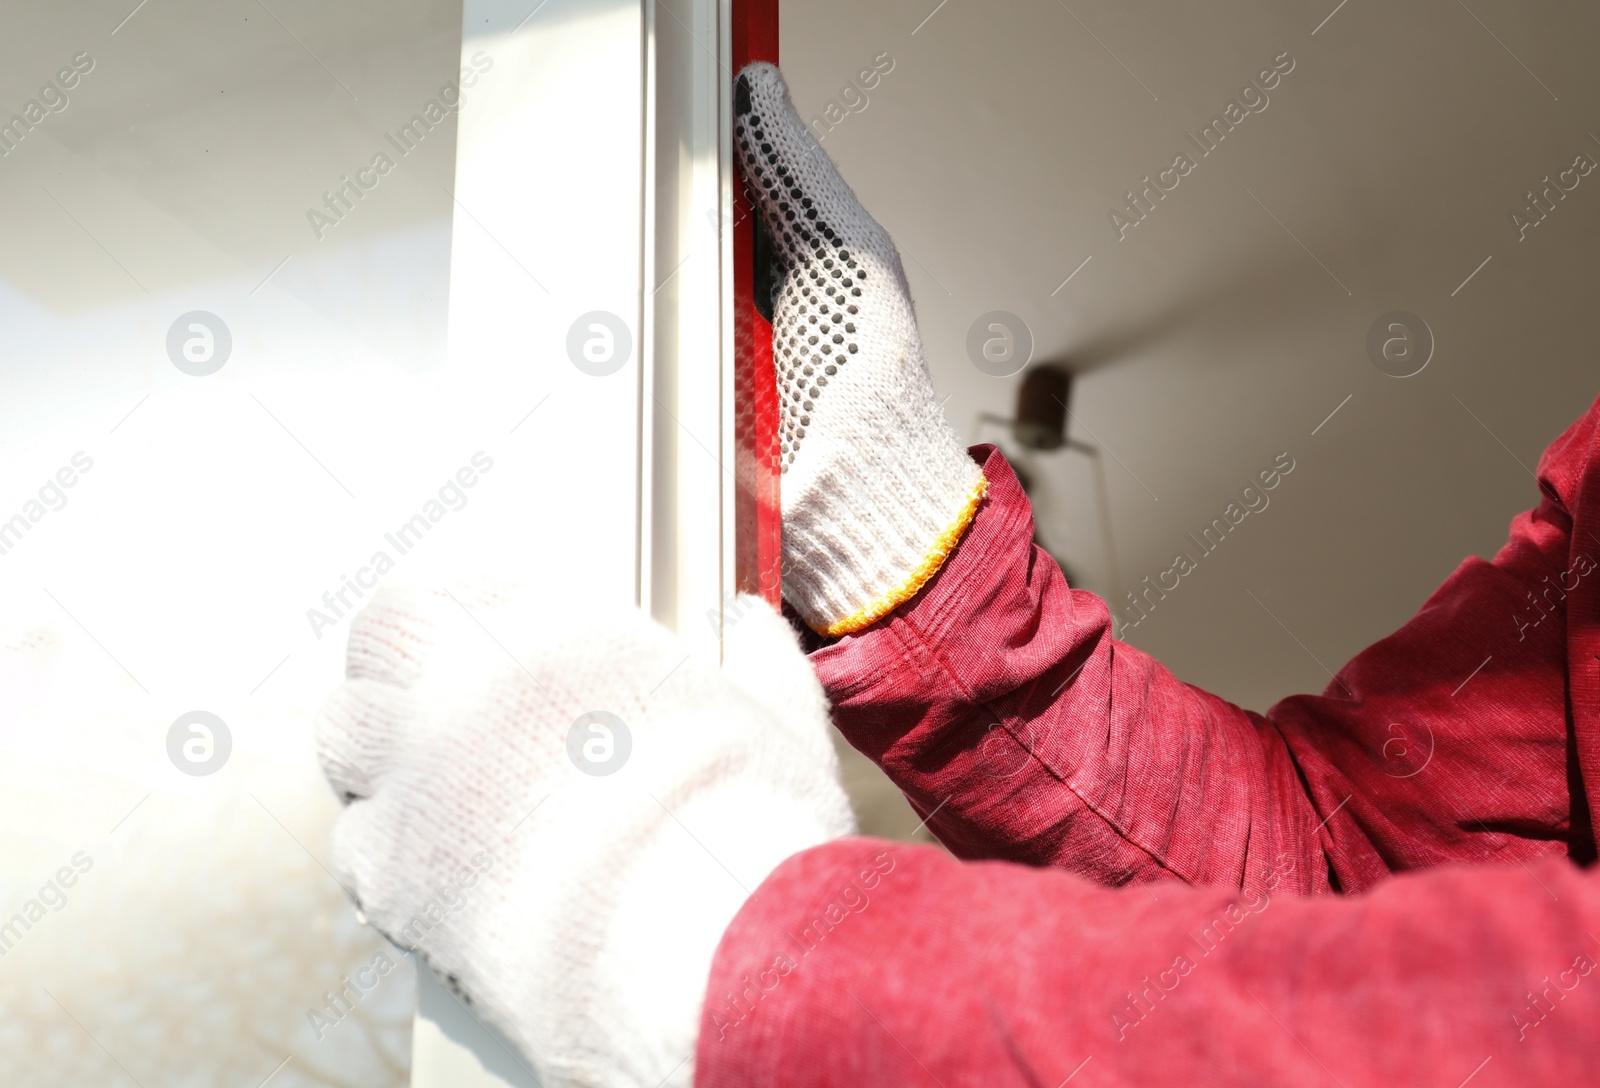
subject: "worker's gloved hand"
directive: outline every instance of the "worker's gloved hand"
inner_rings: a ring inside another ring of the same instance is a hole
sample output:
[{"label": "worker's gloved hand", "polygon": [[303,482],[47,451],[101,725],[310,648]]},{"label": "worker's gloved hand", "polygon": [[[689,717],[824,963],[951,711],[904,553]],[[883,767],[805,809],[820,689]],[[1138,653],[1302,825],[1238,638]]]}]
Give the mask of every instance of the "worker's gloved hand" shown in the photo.
[{"label": "worker's gloved hand", "polygon": [[346,679],[320,715],[316,740],[323,769],[347,805],[332,833],[333,868],[369,920],[403,948],[414,949],[464,1005],[517,1043],[545,1086],[689,1085],[704,988],[721,934],[751,892],[785,857],[854,829],[827,729],[826,700],[785,621],[758,600],[743,597],[725,641],[728,666],[719,670],[636,611],[580,620],[532,607],[510,592],[384,591],[352,622]]},{"label": "worker's gloved hand", "polygon": [[933,395],[907,283],[897,251],[884,229],[867,214],[795,112],[777,68],[755,63],[739,74],[735,103],[735,146],[744,175],[766,221],[783,269],[774,308],[774,354],[782,416],[783,593],[812,627],[825,634],[842,634],[865,627],[913,596],[936,571],[975,514],[985,483],[981,470],[957,443]]}]

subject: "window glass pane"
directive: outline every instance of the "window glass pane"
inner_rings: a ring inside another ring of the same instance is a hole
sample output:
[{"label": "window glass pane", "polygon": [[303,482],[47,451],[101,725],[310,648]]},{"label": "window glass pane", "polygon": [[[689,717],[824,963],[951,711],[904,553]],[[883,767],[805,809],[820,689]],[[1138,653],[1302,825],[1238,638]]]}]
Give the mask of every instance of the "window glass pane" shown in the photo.
[{"label": "window glass pane", "polygon": [[463,419],[446,355],[458,116],[475,95],[462,89],[461,5],[417,0],[206,2],[178,0],[66,6],[30,0],[0,11],[0,323],[4,333],[0,434],[0,911],[0,1081],[9,1085],[92,1084],[404,1084],[408,1076],[415,975],[407,959],[359,923],[327,870],[326,830],[337,807],[310,754],[310,717],[340,673],[346,620],[370,592],[377,553],[421,571],[470,533],[477,493],[453,482],[488,441]]}]

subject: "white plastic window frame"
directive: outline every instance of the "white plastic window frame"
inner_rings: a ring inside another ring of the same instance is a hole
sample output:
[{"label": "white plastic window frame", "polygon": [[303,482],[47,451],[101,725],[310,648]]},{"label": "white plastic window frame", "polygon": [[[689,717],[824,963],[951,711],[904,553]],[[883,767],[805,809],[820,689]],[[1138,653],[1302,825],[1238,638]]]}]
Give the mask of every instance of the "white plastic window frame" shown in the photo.
[{"label": "white plastic window frame", "polygon": [[[633,602],[685,637],[697,653],[719,654],[723,614],[731,605],[734,580],[731,83],[730,0],[465,0],[462,67],[481,49],[495,58],[496,80],[485,80],[459,121],[449,319],[450,366],[463,371],[511,352],[548,382],[550,409],[529,419],[529,438],[550,461],[549,490],[529,497],[534,567],[552,578],[579,580],[600,600]],[[523,1088],[537,1083],[522,1057],[421,971],[411,1081],[418,1088]],[[585,373],[568,354],[569,333],[597,311],[620,318],[633,349],[612,374]],[[562,488],[563,463],[584,460],[585,494]]]}]

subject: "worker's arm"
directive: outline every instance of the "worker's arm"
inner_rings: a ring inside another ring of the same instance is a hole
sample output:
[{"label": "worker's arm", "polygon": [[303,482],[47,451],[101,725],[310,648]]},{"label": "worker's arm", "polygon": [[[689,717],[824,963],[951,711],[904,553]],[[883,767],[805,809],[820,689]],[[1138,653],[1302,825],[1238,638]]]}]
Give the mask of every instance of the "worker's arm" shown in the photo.
[{"label": "worker's arm", "polygon": [[1318,898],[1183,887],[1105,889],[1066,874],[1001,863],[960,864],[932,848],[852,838],[803,852],[781,865],[733,919],[714,961],[701,1020],[696,1083],[700,1088],[847,1085],[1013,1086],[1332,1085],[1344,1086],[1589,1084],[1600,1066],[1600,883],[1566,862],[1442,869],[1395,879],[1361,896]]},{"label": "worker's arm", "polygon": [[780,271],[772,315],[781,425],[784,597],[814,630],[843,640],[815,657],[845,735],[886,768],[958,854],[1062,865],[1111,884],[1171,875],[1194,882],[1247,885],[1281,853],[1293,857],[1300,891],[1361,888],[1391,871],[1451,860],[1591,850],[1588,829],[1570,827],[1564,607],[1531,628],[1516,623],[1546,579],[1573,579],[1586,542],[1571,540],[1573,482],[1586,464],[1595,424],[1589,416],[1546,463],[1546,502],[1514,525],[1512,541],[1495,563],[1466,563],[1404,629],[1355,659],[1325,697],[1290,700],[1261,717],[1179,682],[1148,656],[1114,641],[1103,601],[1067,586],[1053,560],[1032,546],[1031,511],[1008,467],[995,455],[976,465],[945,425],[927,372],[908,282],[892,239],[861,205],[794,110],[777,69],[755,64],[740,74],[735,93],[735,148],[777,252]]},{"label": "worker's arm", "polygon": [[1403,628],[1351,660],[1323,695],[1288,698],[1261,716],[1179,681],[1148,654],[1114,640],[1104,601],[1067,585],[1056,562],[1032,544],[1032,510],[1000,454],[978,450],[991,488],[971,527],[935,579],[890,617],[812,654],[847,739],[881,765],[959,857],[1005,859],[1063,867],[1108,885],[1173,877],[1194,883],[1255,887],[1280,857],[1294,861],[1289,886],[1303,892],[1364,888],[1389,873],[1456,860],[1521,859],[1552,852],[1592,857],[1593,839],[1569,750],[1566,611],[1561,592],[1530,598],[1553,585],[1597,587],[1600,543],[1571,539],[1571,506],[1595,442],[1597,409],[1592,409],[1548,451],[1539,468],[1543,503],[1514,521],[1509,542],[1493,561],[1467,560]]}]

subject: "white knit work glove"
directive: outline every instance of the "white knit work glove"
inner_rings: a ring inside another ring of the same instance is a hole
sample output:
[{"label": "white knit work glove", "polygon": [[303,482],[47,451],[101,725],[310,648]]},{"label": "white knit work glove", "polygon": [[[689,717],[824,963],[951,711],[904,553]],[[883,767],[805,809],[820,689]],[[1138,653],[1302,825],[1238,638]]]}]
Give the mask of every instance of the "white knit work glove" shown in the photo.
[{"label": "white knit work glove", "polygon": [[735,143],[741,167],[771,235],[783,270],[773,309],[773,341],[781,420],[783,593],[807,622],[822,634],[839,635],[865,627],[910,598],[931,578],[970,523],[986,485],[981,470],[958,444],[934,398],[904,271],[892,240],[860,204],[796,113],[778,69],[761,62],[744,68],[735,87]]},{"label": "white knit work glove", "polygon": [[828,734],[826,700],[788,625],[765,604],[747,597],[726,639],[727,669],[701,659],[659,626],[632,610],[573,626],[502,592],[427,592],[382,591],[351,625],[347,677],[318,718],[318,757],[346,805],[331,836],[333,867],[367,919],[401,947],[417,951],[448,990],[520,1048],[545,1087],[690,1085],[702,1003],[716,944],[750,892],[789,855],[854,830]]}]

